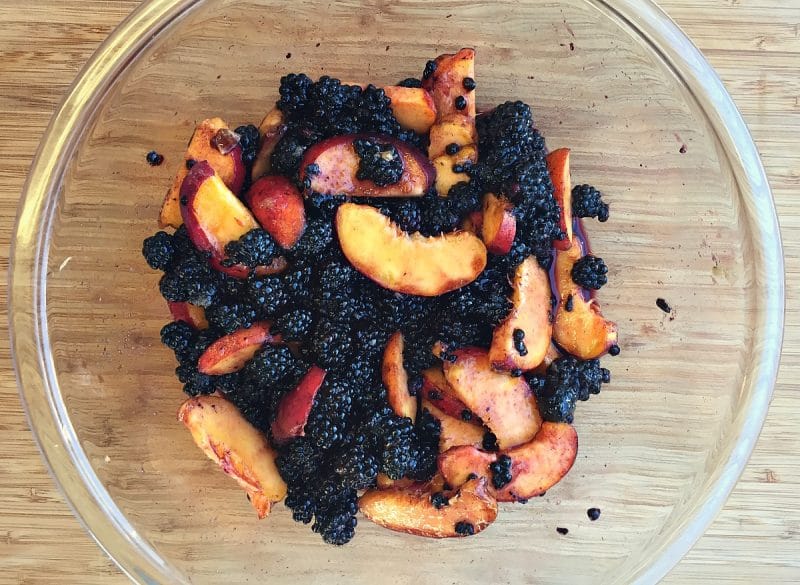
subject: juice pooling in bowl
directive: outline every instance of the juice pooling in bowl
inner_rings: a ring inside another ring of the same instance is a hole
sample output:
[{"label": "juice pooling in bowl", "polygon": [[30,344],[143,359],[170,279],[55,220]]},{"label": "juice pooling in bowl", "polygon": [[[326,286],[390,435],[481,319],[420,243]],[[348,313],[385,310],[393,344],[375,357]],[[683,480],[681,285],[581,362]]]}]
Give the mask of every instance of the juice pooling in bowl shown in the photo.
[{"label": "juice pooling in bowl", "polygon": [[[11,292],[12,330],[22,393],[45,458],[79,516],[114,559],[138,582],[219,582],[219,577],[364,583],[396,578],[437,583],[444,577],[465,582],[653,582],[672,566],[711,521],[741,471],[763,421],[777,364],[783,297],[780,245],[768,188],[749,134],[715,75],[678,29],[649,2],[530,1],[464,9],[446,5],[345,6],[310,3],[287,7],[282,3],[147,3],[110,38],[74,86],[46,136],[26,187],[16,234]],[[416,63],[468,43],[478,49],[481,61],[479,107],[489,107],[513,96],[533,105],[537,125],[552,145],[572,148],[575,179],[591,181],[609,197],[615,220],[591,226],[592,250],[606,260],[614,286],[601,294],[605,311],[625,332],[614,380],[601,399],[584,403],[576,424],[582,451],[558,491],[499,516],[492,527],[476,538],[434,542],[391,532],[362,521],[357,538],[344,548],[325,547],[317,535],[299,529],[279,505],[266,523],[258,521],[221,473],[214,473],[175,417],[177,384],[170,370],[173,358],[160,346],[156,333],[168,315],[156,290],[158,277],[140,260],[140,242],[152,232],[161,192],[186,149],[186,138],[199,120],[221,112],[234,122],[257,119],[278,96],[269,93],[289,70],[389,85],[416,73]],[[166,163],[150,168],[144,155],[154,147]],[[654,304],[659,297],[670,303],[673,321]],[[589,506],[603,509],[598,522],[587,520]]]}]

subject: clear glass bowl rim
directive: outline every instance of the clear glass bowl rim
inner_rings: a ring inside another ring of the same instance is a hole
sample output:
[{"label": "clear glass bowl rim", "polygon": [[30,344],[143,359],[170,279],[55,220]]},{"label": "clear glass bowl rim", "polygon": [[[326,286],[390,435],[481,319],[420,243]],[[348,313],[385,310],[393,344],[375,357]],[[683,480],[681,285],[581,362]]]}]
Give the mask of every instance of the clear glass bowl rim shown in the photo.
[{"label": "clear glass bowl rim", "polygon": [[[186,579],[164,560],[127,521],[95,474],[79,441],[60,393],[48,347],[45,292],[49,229],[60,191],[61,179],[98,105],[137,54],[185,14],[202,4],[202,0],[152,0],[144,2],[113,31],[80,72],[65,96],[42,139],[22,193],[12,245],[9,275],[9,327],[13,360],[20,392],[28,420],[45,462],[74,513],[97,543],[135,583],[187,583]],[[717,515],[744,469],[765,420],[778,371],[784,320],[784,267],[778,222],[770,189],[755,145],[739,112],[714,70],[679,27],[651,0],[588,0],[610,11],[638,33],[673,70],[701,106],[725,151],[742,195],[742,211],[756,241],[755,262],[758,268],[755,282],[759,304],[755,313],[754,375],[744,381],[743,395],[749,399],[734,422],[737,438],[713,474],[715,481],[706,485],[699,511],[683,525],[681,531],[662,546],[659,554],[638,568],[633,583],[654,583],[661,579],[688,551]]]}]

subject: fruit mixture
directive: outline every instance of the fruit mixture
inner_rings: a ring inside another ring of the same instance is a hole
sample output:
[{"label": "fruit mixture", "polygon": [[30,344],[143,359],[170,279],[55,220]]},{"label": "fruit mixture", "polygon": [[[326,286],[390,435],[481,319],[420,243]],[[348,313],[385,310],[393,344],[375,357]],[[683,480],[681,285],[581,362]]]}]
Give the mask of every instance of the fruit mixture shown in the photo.
[{"label": "fruit mixture", "polygon": [[278,102],[259,124],[230,129],[221,118],[206,119],[197,126],[159,215],[162,230],[145,240],[142,251],[150,267],[164,272],[159,285],[174,320],[161,330],[161,338],[178,359],[177,375],[188,398],[177,414],[205,453],[240,484],[261,519],[280,501],[327,542],[341,546],[354,536],[358,513],[388,529],[435,538],[477,535],[496,519],[499,501],[524,503],[555,485],[570,470],[577,453],[577,434],[572,424],[576,403],[598,393],[611,376],[597,358],[618,352],[616,326],[603,317],[593,293],[607,282],[607,265],[587,249],[580,218],[608,219],[610,210],[595,187],[571,184],[568,148],[548,151],[526,103],[509,101],[477,114],[473,49],[463,49],[428,62],[422,75],[384,88],[290,73],[281,79]]}]

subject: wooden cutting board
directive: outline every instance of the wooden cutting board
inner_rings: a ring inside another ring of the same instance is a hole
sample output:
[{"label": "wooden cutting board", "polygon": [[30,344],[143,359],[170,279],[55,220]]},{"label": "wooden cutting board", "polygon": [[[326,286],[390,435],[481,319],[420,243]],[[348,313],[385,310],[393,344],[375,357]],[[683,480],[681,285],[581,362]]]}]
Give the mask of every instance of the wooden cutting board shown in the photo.
[{"label": "wooden cutting board", "polygon": [[[800,75],[800,0],[661,0],[661,5],[702,49],[728,87],[748,123],[758,145],[771,182],[782,226],[787,268],[787,324],[781,373],[769,416],[756,451],[734,493],[709,531],[664,582],[672,584],[753,583],[787,584],[800,582],[800,358],[800,311],[792,301],[800,298]],[[1,0],[0,5],[0,247],[0,267],[8,269],[7,251],[19,194],[38,141],[57,103],[78,70],[112,28],[139,4],[132,0],[40,0],[30,3]],[[0,583],[121,584],[128,581],[85,533],[60,496],[39,457],[21,410],[10,360],[8,340],[0,340]],[[7,295],[4,281],[0,288],[0,309],[5,313]]]}]

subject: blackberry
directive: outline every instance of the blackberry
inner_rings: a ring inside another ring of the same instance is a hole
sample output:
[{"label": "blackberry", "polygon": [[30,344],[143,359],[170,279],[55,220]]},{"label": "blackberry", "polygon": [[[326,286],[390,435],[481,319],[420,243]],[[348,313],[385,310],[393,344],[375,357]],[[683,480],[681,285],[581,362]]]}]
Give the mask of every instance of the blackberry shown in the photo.
[{"label": "blackberry", "polygon": [[311,294],[311,288],[310,284],[313,271],[312,267],[299,264],[297,264],[278,276],[282,284],[288,300],[287,302],[295,305],[302,304],[310,298]]},{"label": "blackberry", "polygon": [[260,386],[279,386],[282,381],[287,381],[286,386],[293,387],[295,379],[305,372],[304,364],[294,357],[291,351],[287,346],[271,345],[265,345],[245,366],[242,371],[244,376],[253,383]]},{"label": "blackberry", "polygon": [[450,200],[452,209],[454,213],[462,217],[473,211],[480,209],[481,205],[481,193],[479,187],[475,183],[463,181],[452,186],[449,191],[447,199]]},{"label": "blackberry", "polygon": [[333,291],[322,291],[315,296],[315,300],[317,304],[320,314],[327,319],[334,322],[347,324],[365,320],[369,318],[370,312],[360,298],[356,296],[351,288],[347,288]]},{"label": "blackberry", "polygon": [[433,236],[452,231],[456,229],[461,219],[453,207],[452,201],[447,197],[439,197],[434,191],[424,196],[421,201],[421,217],[420,232],[426,236]]},{"label": "blackberry", "polygon": [[379,210],[388,217],[404,231],[409,233],[419,231],[421,227],[422,217],[420,208],[416,202],[412,200],[405,200],[397,204],[388,201],[379,206]]},{"label": "blackberry", "polygon": [[417,418],[415,431],[416,435],[417,458],[415,468],[410,475],[413,479],[420,481],[428,481],[433,477],[437,470],[437,460],[439,452],[439,444],[441,432],[441,423],[426,409],[422,409]]},{"label": "blackberry", "polygon": [[372,328],[362,328],[356,331],[355,338],[355,343],[357,347],[357,352],[365,354],[382,354],[389,336],[389,333],[383,330]]},{"label": "blackberry", "polygon": [[307,437],[297,437],[279,448],[276,464],[281,476],[288,485],[292,486],[308,484],[310,479],[317,473],[322,461],[323,454]]},{"label": "blackberry", "polygon": [[167,301],[178,302],[186,302],[203,307],[207,307],[213,303],[217,295],[218,289],[218,278],[206,261],[197,254],[191,254],[182,258],[163,275],[159,283],[159,288],[162,295]]},{"label": "blackberry", "polygon": [[318,322],[314,330],[311,344],[313,353],[319,366],[326,369],[338,365],[346,364],[352,354],[353,344],[349,325],[326,320]]},{"label": "blackberry", "polygon": [[499,447],[497,443],[497,438],[495,434],[490,431],[486,431],[483,438],[482,443],[482,448],[487,451],[494,452],[498,451]]},{"label": "blackberry", "polygon": [[258,320],[258,314],[253,308],[248,305],[237,303],[230,304],[216,304],[212,305],[206,309],[206,317],[210,324],[218,328],[227,335],[237,330],[251,327],[254,322]]},{"label": "blackberry", "polygon": [[392,415],[384,424],[382,439],[381,471],[392,479],[399,479],[416,470],[418,450],[414,443],[414,428],[410,419]]},{"label": "blackberry", "polygon": [[333,261],[327,264],[322,270],[320,277],[320,285],[322,290],[335,291],[346,289],[356,275],[356,271],[352,266],[345,262]]},{"label": "blackberry", "polygon": [[302,309],[296,309],[283,314],[275,321],[275,330],[280,333],[285,340],[290,341],[303,341],[307,336],[310,331],[313,324],[313,315],[310,310]]},{"label": "blackberry", "polygon": [[355,177],[360,180],[368,180],[381,187],[397,183],[402,176],[404,168],[403,158],[394,146],[390,144],[384,144],[372,139],[357,139],[352,142],[359,159],[359,165]]},{"label": "blackberry", "polygon": [[513,477],[512,472],[512,459],[507,455],[502,455],[497,458],[497,460],[488,465],[492,475],[492,484],[496,489],[500,489],[510,483]]},{"label": "blackberry", "polygon": [[294,128],[290,128],[278,142],[271,156],[271,168],[274,173],[280,174],[295,180],[297,179],[299,167],[306,150],[313,144],[321,139],[321,136]]},{"label": "blackberry", "polygon": [[287,488],[287,492],[284,503],[292,512],[292,517],[295,522],[310,523],[316,509],[316,501],[314,497],[314,488],[307,485],[308,484],[294,485],[289,484]]},{"label": "blackberry", "polygon": [[306,210],[309,217],[316,219],[323,219],[332,223],[335,214],[341,204],[346,201],[346,197],[337,195],[325,195],[317,193],[312,193],[306,199]]},{"label": "blackberry", "polygon": [[458,535],[463,536],[471,536],[475,534],[475,529],[474,525],[466,521],[460,521],[455,524],[455,530]]},{"label": "blackberry", "polygon": [[323,486],[322,494],[318,497],[315,514],[315,521],[312,527],[313,531],[322,535],[324,541],[329,544],[343,545],[353,538],[357,522],[356,516],[358,509],[358,498],[356,490],[350,488],[340,489],[332,487]]},{"label": "blackberry", "polygon": [[224,265],[242,264],[251,268],[270,264],[279,254],[279,248],[268,232],[259,227],[248,232],[238,240],[229,243],[225,246],[226,260],[222,260]]},{"label": "blackberry", "polygon": [[262,278],[254,278],[248,281],[244,296],[252,307],[257,310],[262,317],[271,317],[280,312],[282,308],[286,305],[289,299],[282,279],[276,276],[270,276]]},{"label": "blackberry", "polygon": [[178,357],[185,355],[196,342],[197,334],[196,330],[186,323],[182,321],[175,321],[167,324],[162,328],[160,333],[161,341],[164,345],[173,350]]},{"label": "blackberry", "polygon": [[602,258],[591,255],[586,255],[578,260],[573,266],[571,273],[573,282],[585,288],[597,290],[607,283],[607,274],[608,270]]},{"label": "blackberry", "polygon": [[422,88],[422,81],[417,78],[407,78],[396,84],[401,87],[414,88]]},{"label": "blackberry", "polygon": [[184,384],[183,390],[187,395],[192,396],[211,394],[216,391],[216,386],[212,377],[203,374],[199,372],[194,364],[183,363],[176,368],[176,374],[180,382]]},{"label": "blackberry", "polygon": [[564,356],[553,361],[548,368],[544,385],[536,389],[537,399],[542,416],[546,420],[556,422],[573,422],[576,402],[589,400],[590,395],[599,393],[604,380],[610,379],[610,373],[600,366],[599,359],[582,361],[570,356]]},{"label": "blackberry", "polygon": [[378,460],[362,446],[357,445],[346,450],[342,451],[334,462],[333,468],[340,480],[343,487],[347,487],[355,489],[365,489],[374,485],[379,469]]},{"label": "blackberry", "polygon": [[314,402],[306,423],[305,432],[309,440],[319,449],[329,449],[344,439],[347,429],[347,423],[352,407],[352,395],[348,386],[344,383],[337,380],[326,379],[314,398]]},{"label": "blackberry", "polygon": [[309,90],[313,83],[311,79],[304,74],[289,74],[280,78],[280,85],[279,90],[280,98],[276,104],[278,108],[288,116],[293,116],[302,111],[306,104]]},{"label": "blackberry", "polygon": [[330,246],[334,245],[334,236],[331,222],[323,219],[310,220],[302,236],[292,251],[294,256],[305,261],[309,264],[317,263]]},{"label": "blackberry", "polygon": [[583,184],[574,186],[571,193],[572,197],[572,208],[573,214],[577,217],[595,217],[601,222],[606,222],[609,218],[609,205],[603,202],[601,192],[590,185]]},{"label": "blackberry", "polygon": [[252,165],[255,160],[260,144],[260,133],[258,127],[251,124],[237,127],[234,132],[239,135],[240,139],[239,143],[242,149],[242,160],[248,169]]},{"label": "blackberry", "polygon": [[236,385],[227,385],[224,389],[225,397],[233,403],[247,421],[265,434],[269,432],[275,410],[281,394],[277,393],[274,388],[262,385],[256,381],[251,380],[247,373],[243,370]]},{"label": "blackberry", "polygon": [[176,253],[175,247],[173,243],[173,238],[170,234],[160,231],[155,234],[145,239],[142,248],[142,253],[146,261],[151,268],[164,271],[168,269],[175,259]]}]

